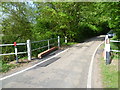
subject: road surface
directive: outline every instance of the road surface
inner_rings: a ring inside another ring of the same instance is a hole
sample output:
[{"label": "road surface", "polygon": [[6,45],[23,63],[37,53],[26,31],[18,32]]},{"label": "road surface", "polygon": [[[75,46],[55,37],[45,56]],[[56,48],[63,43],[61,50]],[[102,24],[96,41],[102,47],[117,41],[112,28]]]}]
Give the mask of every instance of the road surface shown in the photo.
[{"label": "road surface", "polygon": [[69,48],[66,52],[62,53],[59,55],[53,58],[47,62],[24,72],[3,80],[2,81],[2,88],[86,88],[87,86],[87,80],[89,67],[91,60],[93,54],[96,48],[104,39],[104,37],[103,36],[99,36],[86,41],[87,42],[77,44]]}]

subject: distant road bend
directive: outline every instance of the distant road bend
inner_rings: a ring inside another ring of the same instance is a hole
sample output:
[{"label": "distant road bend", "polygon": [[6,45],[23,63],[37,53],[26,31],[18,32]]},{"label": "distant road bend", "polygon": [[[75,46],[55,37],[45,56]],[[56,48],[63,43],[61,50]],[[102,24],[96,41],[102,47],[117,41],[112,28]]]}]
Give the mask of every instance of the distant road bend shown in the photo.
[{"label": "distant road bend", "polygon": [[92,38],[83,43],[80,43],[73,46],[69,48],[66,52],[62,53],[59,55],[51,59],[56,61],[48,65],[39,65],[36,67],[21,73],[6,79],[2,80],[2,88],[86,88],[87,86],[87,79],[88,75],[89,67],[91,60],[93,54],[96,48],[99,44],[103,42],[104,38],[104,36],[97,36],[99,37]]}]

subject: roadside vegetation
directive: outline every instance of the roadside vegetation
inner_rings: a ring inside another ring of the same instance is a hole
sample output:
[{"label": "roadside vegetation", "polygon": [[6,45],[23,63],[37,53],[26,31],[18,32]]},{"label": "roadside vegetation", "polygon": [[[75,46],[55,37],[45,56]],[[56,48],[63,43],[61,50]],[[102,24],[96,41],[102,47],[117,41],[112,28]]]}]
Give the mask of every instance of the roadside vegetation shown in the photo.
[{"label": "roadside vegetation", "polygon": [[[120,23],[119,17],[120,9],[120,2],[106,2],[108,3],[102,2],[97,3],[99,2],[94,3],[88,2],[38,2],[1,2],[0,7],[0,11],[2,14],[1,19],[2,17],[2,21],[0,23],[0,28],[2,28],[2,43],[0,44],[11,44],[14,42],[20,43],[23,42],[27,42],[25,41],[29,39],[32,41],[38,41],[46,39],[55,38],[59,35],[62,39],[66,36],[68,38],[68,42],[78,42],[76,43],[82,42],[87,39],[98,35],[105,34],[112,29],[116,34],[116,38],[120,39],[120,27],[119,23]],[[15,60],[15,56],[14,55],[11,55],[7,56],[2,56],[1,58],[2,66],[6,68],[11,68],[11,65],[9,67],[8,63]],[[6,46],[1,49],[2,53],[13,53],[14,51],[14,47],[12,46]],[[26,47],[24,46],[20,46],[19,45],[18,50],[22,51],[26,51]],[[40,50],[32,53],[34,57],[45,49]],[[26,54],[21,54],[23,55],[19,55],[19,58],[26,57]],[[32,45],[33,48],[35,48],[41,44],[35,44],[37,45]],[[74,43],[72,43],[68,43],[67,45],[70,45]],[[63,45],[66,45],[66,44],[63,43]],[[15,66],[13,65],[12,65],[13,68]],[[2,71],[6,71],[8,70],[4,70]]]},{"label": "roadside vegetation", "polygon": [[2,68],[0,68],[0,73],[3,72],[5,73],[6,72],[18,66],[15,64],[9,64],[5,63],[7,64],[3,64],[2,63],[1,61],[0,64],[2,64]]},{"label": "roadside vegetation", "polygon": [[103,59],[101,59],[101,67],[100,65],[101,69],[102,78],[103,82],[102,80],[103,85],[103,88],[118,88],[118,82],[119,84],[118,80],[118,76],[119,78],[118,73],[118,54],[116,54],[112,60],[112,61],[110,65],[106,65],[105,62],[105,60]]}]

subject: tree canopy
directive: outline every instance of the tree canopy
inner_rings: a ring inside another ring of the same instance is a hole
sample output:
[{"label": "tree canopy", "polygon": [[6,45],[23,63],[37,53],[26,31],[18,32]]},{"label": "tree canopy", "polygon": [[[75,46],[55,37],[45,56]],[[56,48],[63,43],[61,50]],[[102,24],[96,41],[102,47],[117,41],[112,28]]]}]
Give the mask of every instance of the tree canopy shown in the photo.
[{"label": "tree canopy", "polygon": [[2,26],[2,33],[7,37],[11,36],[12,40],[9,41],[6,37],[5,41],[3,38],[3,43],[10,43],[16,41],[24,41],[27,39],[37,40],[43,38],[49,38],[52,36],[60,35],[63,36],[68,36],[71,41],[81,41],[82,39],[91,37],[96,35],[103,34],[107,33],[110,29],[114,30],[119,38],[120,32],[119,28],[120,26],[119,24],[120,20],[119,21],[120,15],[119,17],[120,9],[120,3],[118,2],[99,2],[101,3],[95,2],[97,3],[89,2],[45,2],[47,3],[39,2],[30,3],[22,2],[4,2],[6,3],[2,3],[2,10],[3,16],[1,24]]},{"label": "tree canopy", "polygon": [[3,44],[7,43],[20,42],[24,42],[29,39],[33,40],[34,41],[44,39],[57,37],[58,35],[62,37],[67,36],[70,42],[71,41],[79,42],[83,41],[88,38],[96,36],[102,34],[106,34],[108,31],[113,30],[116,34],[118,39],[120,39],[120,6],[120,2],[32,2],[34,3],[28,2],[2,2],[1,5],[2,10],[0,10],[2,14],[1,19],[2,19],[0,27],[2,27],[2,32],[4,35],[2,39]]}]

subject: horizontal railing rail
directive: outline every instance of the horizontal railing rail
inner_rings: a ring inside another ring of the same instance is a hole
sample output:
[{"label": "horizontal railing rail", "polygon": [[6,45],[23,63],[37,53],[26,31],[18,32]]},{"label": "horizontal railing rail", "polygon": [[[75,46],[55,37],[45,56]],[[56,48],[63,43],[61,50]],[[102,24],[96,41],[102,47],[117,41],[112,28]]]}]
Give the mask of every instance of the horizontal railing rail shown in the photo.
[{"label": "horizontal railing rail", "polygon": [[14,55],[16,53],[8,53],[4,54],[0,54],[0,56],[9,55]]},{"label": "horizontal railing rail", "polygon": [[15,44],[0,44],[0,47],[5,46],[13,46]]},{"label": "horizontal railing rail", "polygon": [[[119,43],[120,41],[116,40],[110,40],[110,42],[117,43]],[[120,50],[111,50],[109,51],[116,52],[120,52]]]},{"label": "horizontal railing rail", "polygon": [[35,43],[44,42],[45,41],[58,39],[59,38],[52,38],[50,39],[37,41],[33,41],[30,43]]},{"label": "horizontal railing rail", "polygon": [[110,42],[120,42],[120,41],[116,40],[110,40]]},{"label": "horizontal railing rail", "polygon": [[31,50],[32,51],[38,50],[41,49],[48,47],[49,46],[45,46],[41,47]]},{"label": "horizontal railing rail", "polygon": [[[4,54],[0,54],[0,56],[9,55],[15,55],[15,53],[8,53]],[[19,52],[16,54],[24,54],[28,52],[26,52]]]},{"label": "horizontal railing rail", "polygon": [[[14,46],[14,44],[0,44],[0,47],[5,46]],[[26,45],[28,43],[18,43],[15,45]]]},{"label": "horizontal railing rail", "polygon": [[120,52],[120,50],[109,50],[115,52]]},{"label": "horizontal railing rail", "polygon": [[34,41],[30,43],[37,43],[46,41],[48,40],[41,40],[39,41]]},{"label": "horizontal railing rail", "polygon": [[58,42],[50,44],[50,46],[56,45],[57,43]]},{"label": "horizontal railing rail", "polygon": [[[41,47],[34,49],[30,50],[32,51],[35,51],[40,49],[47,48],[48,46],[48,45],[46,46]],[[52,46],[58,43],[54,43],[53,44],[49,44],[49,45],[50,46]]]}]

